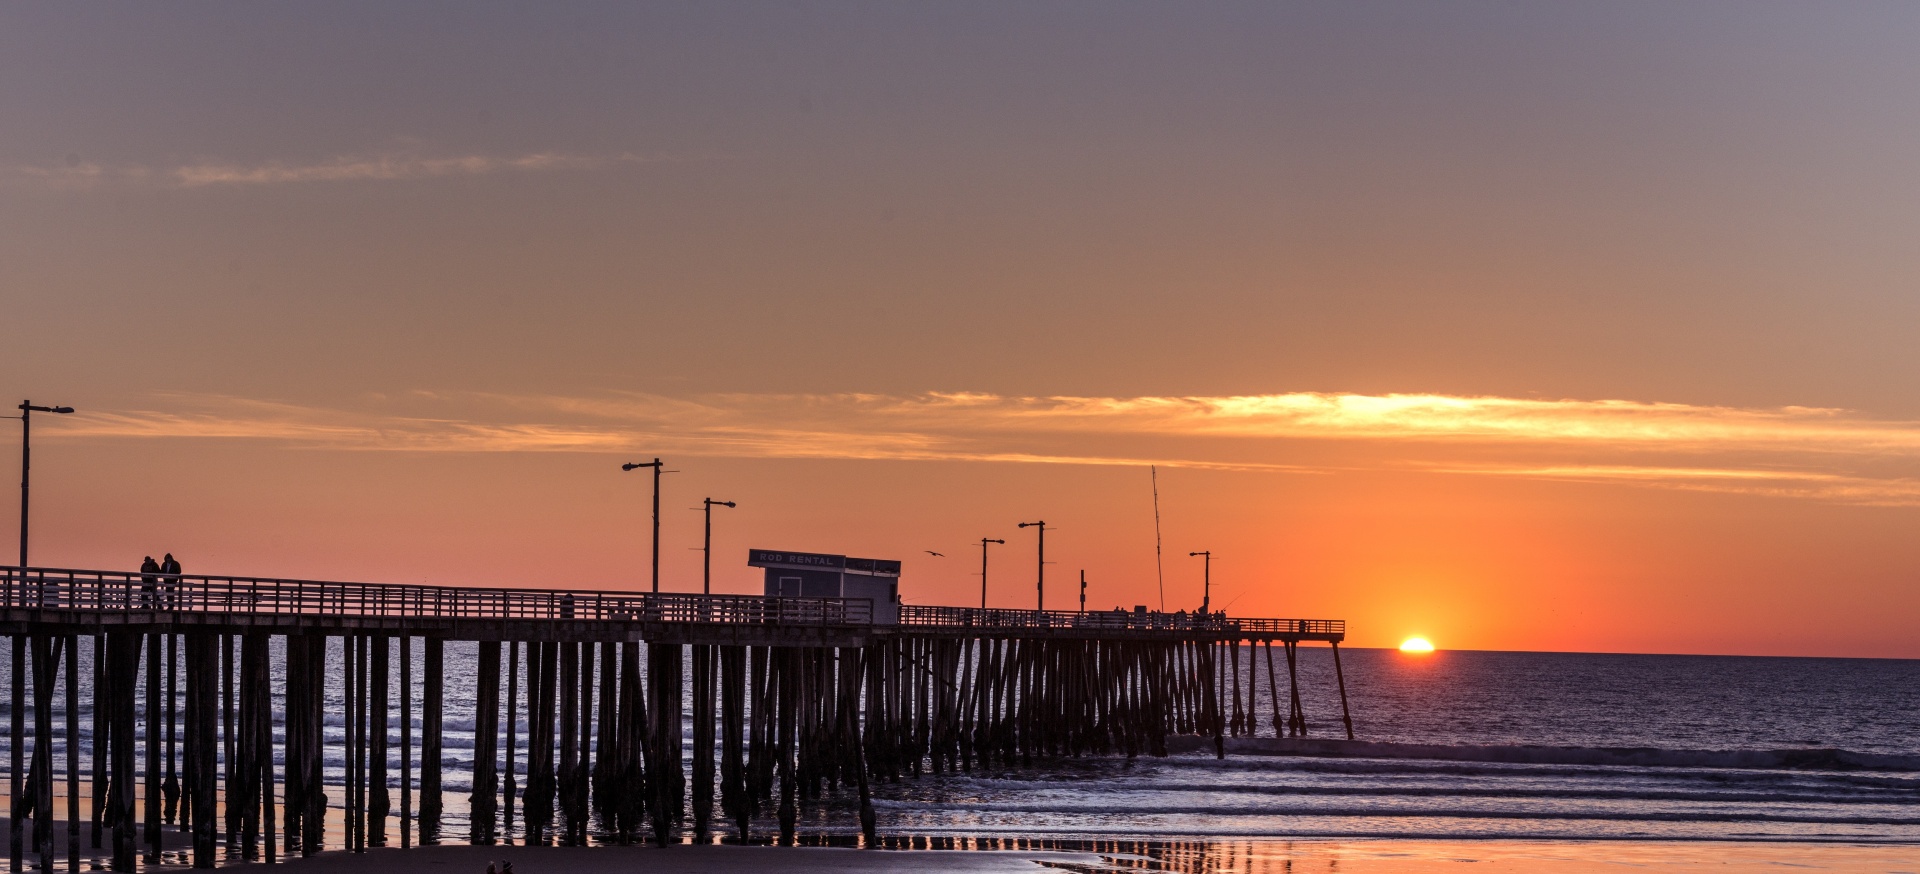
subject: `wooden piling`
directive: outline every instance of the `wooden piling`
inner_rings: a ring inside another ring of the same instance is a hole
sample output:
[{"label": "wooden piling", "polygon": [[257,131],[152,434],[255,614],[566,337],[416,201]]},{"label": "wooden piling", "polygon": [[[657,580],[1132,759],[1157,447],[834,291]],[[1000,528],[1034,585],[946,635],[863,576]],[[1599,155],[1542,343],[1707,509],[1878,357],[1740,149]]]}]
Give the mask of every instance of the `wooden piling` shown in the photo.
[{"label": "wooden piling", "polygon": [[57,638],[48,634],[32,635],[34,698],[34,744],[28,782],[33,801],[33,843],[43,871],[53,871],[53,762],[52,758],[54,685],[57,680],[60,651]]},{"label": "wooden piling", "polygon": [[108,644],[108,665],[106,674],[110,748],[109,793],[107,808],[103,816],[103,825],[112,831],[112,871],[135,871],[138,846],[134,777],[136,764],[135,705],[143,634],[131,631],[106,632]]},{"label": "wooden piling", "polygon": [[[399,821],[401,848],[411,848],[412,829],[412,774],[413,760],[412,727],[412,639],[409,635],[399,637],[400,647],[399,691],[400,713],[401,812]],[[272,842],[270,838],[268,844],[270,849]]]},{"label": "wooden piling", "polygon": [[108,714],[109,708],[106,635],[104,631],[96,631],[92,636],[92,723],[91,772],[92,786],[90,810],[90,847],[97,850],[102,848],[103,819],[106,811],[107,787],[109,723]]},{"label": "wooden piling", "polygon": [[598,679],[598,706],[594,760],[590,775],[592,807],[600,816],[604,827],[614,827],[616,802],[618,794],[619,744],[617,739],[619,704],[619,646],[616,642],[606,641],[600,644]]},{"label": "wooden piling", "polygon": [[219,735],[219,656],[214,651],[219,638],[205,631],[186,634],[186,743],[189,749],[187,785],[190,789],[193,867],[212,868],[216,864],[217,827],[217,795],[216,775]]},{"label": "wooden piling", "polygon": [[641,831],[646,800],[644,788],[646,755],[645,734],[647,720],[639,653],[640,643],[624,642],[619,645],[620,653],[619,684],[619,711],[616,723],[616,792],[611,802],[617,841],[629,844]]},{"label": "wooden piling", "polygon": [[423,656],[422,733],[419,825],[421,845],[437,844],[443,801],[441,785],[444,700],[444,668],[443,641],[433,636],[422,639]]},{"label": "wooden piling", "polygon": [[69,871],[75,874],[80,870],[80,773],[79,756],[80,744],[78,684],[79,636],[74,633],[66,636],[67,663],[65,690],[67,773],[67,810]]},{"label": "wooden piling", "polygon": [[553,813],[554,791],[553,761],[555,693],[558,665],[557,644],[548,642],[529,643],[528,685],[530,720],[528,741],[527,787],[522,799],[526,841],[530,845],[545,842]]},{"label": "wooden piling", "polygon": [[579,653],[576,742],[573,753],[574,759],[575,783],[569,801],[571,839],[577,845],[584,846],[588,844],[591,827],[591,770],[594,741],[593,733],[595,710],[595,647],[590,643],[578,643]]},{"label": "wooden piling", "polygon": [[735,824],[739,839],[744,842],[750,838],[750,809],[745,798],[747,790],[745,768],[745,705],[747,680],[745,647],[723,645],[719,650],[719,677],[721,753],[720,766],[720,799],[723,815]]},{"label": "wooden piling", "polygon": [[1336,670],[1336,674],[1342,707],[1343,720],[1348,740],[1354,740],[1354,734],[1343,673],[1339,653],[1339,644],[1334,640],[1331,644]]},{"label": "wooden piling", "polygon": [[578,724],[578,707],[579,647],[573,643],[561,643],[560,648],[559,684],[556,695],[559,720],[559,740],[556,787],[562,825],[559,836],[559,844],[571,843],[577,816],[573,808],[578,779],[576,755]]},{"label": "wooden piling", "polygon": [[497,836],[497,773],[500,702],[501,644],[497,641],[480,641],[478,647],[475,681],[473,728],[473,754],[471,774],[469,841],[477,845],[493,844]]},{"label": "wooden piling", "polygon": [[386,847],[386,822],[391,810],[391,799],[388,788],[387,765],[389,747],[390,639],[383,632],[368,639],[370,647],[369,723],[372,731],[368,784],[370,792],[367,814],[369,847]]},{"label": "wooden piling", "polygon": [[508,646],[507,693],[505,706],[506,732],[505,766],[502,790],[502,842],[511,844],[517,788],[515,775],[516,769],[517,726],[520,720],[521,709],[519,701],[520,646],[519,641],[509,641]]},{"label": "wooden piling", "polygon": [[159,863],[162,838],[161,823],[162,803],[160,754],[162,750],[161,716],[162,710],[162,682],[161,657],[163,643],[158,632],[148,634],[146,705],[144,714],[146,733],[144,828],[143,838],[147,846],[147,860],[150,864]]},{"label": "wooden piling", "polygon": [[165,725],[164,774],[162,786],[163,802],[162,818],[164,823],[171,824],[176,822],[179,814],[178,804],[181,788],[176,771],[176,693],[178,686],[178,654],[176,650],[179,635],[173,634],[164,634],[165,648],[164,664],[165,680],[165,692],[164,713]]},{"label": "wooden piling", "polygon": [[[234,635],[221,633],[217,638],[221,684],[219,688],[220,719],[216,724],[220,740],[218,758],[207,772],[213,780],[224,782],[224,795],[230,799],[234,796],[236,775],[233,766],[237,755],[236,751],[234,661],[233,651]],[[237,843],[242,810],[229,803],[225,808],[225,834],[229,845]]]},{"label": "wooden piling", "polygon": [[714,796],[715,766],[714,754],[715,732],[715,702],[716,682],[713,647],[695,644],[692,648],[693,698],[692,707],[693,761],[692,812],[695,835],[698,842],[706,842],[710,834]]}]

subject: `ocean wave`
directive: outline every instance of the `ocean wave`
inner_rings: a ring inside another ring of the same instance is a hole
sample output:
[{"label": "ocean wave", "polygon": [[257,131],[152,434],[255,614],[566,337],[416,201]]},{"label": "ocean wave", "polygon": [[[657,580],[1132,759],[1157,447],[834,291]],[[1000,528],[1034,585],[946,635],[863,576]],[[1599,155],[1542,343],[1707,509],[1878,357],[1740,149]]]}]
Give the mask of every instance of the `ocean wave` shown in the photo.
[{"label": "ocean wave", "polygon": [[[1578,786],[1562,788],[1542,788],[1515,786],[1407,786],[1398,784],[1361,786],[1327,784],[1259,785],[1210,783],[1126,782],[1103,781],[1097,788],[1075,787],[1074,791],[1110,795],[1118,793],[1185,793],[1271,797],[1505,798],[1522,799],[1617,801],[1659,801],[1709,803],[1770,804],[1920,804],[1920,794],[1905,792],[1762,791],[1630,789]],[[1059,786],[1040,781],[1007,781],[998,787],[1018,791],[1042,791]]]},{"label": "ocean wave", "polygon": [[[1920,816],[1834,816],[1750,811],[1596,810],[1526,810],[1430,807],[1324,807],[1301,805],[1248,808],[1234,805],[1158,805],[1138,813],[1142,816],[1257,817],[1320,817],[1350,819],[1428,819],[1437,818],[1495,820],[1711,823],[1760,823],[1881,826],[1920,826]],[[1031,801],[1011,802],[968,802],[964,809],[969,813],[1041,814],[1051,816],[1112,816],[1113,810],[1094,801],[1084,805],[1065,805]],[[943,802],[920,802],[874,799],[875,808],[898,811],[931,810],[943,813],[949,805]]]},{"label": "ocean wave", "polygon": [[[1831,748],[1756,750],[1700,750],[1635,747],[1575,747],[1519,745],[1446,745],[1316,739],[1231,738],[1225,742],[1229,754],[1251,755],[1370,759],[1409,759],[1527,765],[1562,765],[1775,770],[1823,770],[1920,771],[1920,756],[1867,753]],[[1212,739],[1184,736],[1167,739],[1169,752],[1212,751]]]}]

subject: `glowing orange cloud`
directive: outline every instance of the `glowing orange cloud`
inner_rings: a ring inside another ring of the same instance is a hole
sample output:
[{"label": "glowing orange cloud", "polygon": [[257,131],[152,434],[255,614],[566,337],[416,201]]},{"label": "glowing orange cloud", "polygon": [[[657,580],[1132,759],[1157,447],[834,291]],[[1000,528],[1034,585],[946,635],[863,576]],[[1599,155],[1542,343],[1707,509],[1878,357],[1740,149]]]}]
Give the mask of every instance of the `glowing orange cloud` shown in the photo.
[{"label": "glowing orange cloud", "polygon": [[[393,399],[373,398],[354,410],[197,395],[167,396],[181,410],[102,412],[65,430],[72,436],[274,439],[319,449],[477,452],[598,452],[645,448],[682,454],[741,457],[937,460],[1098,465],[1156,464],[1208,468],[1304,472],[1391,467],[1441,473],[1618,483],[1753,493],[1869,504],[1920,505],[1920,482],[1909,471],[1920,458],[1920,423],[1874,420],[1838,410],[1797,407],[1755,409],[1625,401],[1305,393],[1228,397],[1007,397],[984,394],[732,394],[682,398],[637,394],[573,397],[418,393],[404,399],[409,409],[440,408],[446,416],[398,416],[382,410]],[[1287,464],[1286,440],[1360,447],[1354,456]],[[1246,440],[1269,442],[1249,459]]]}]

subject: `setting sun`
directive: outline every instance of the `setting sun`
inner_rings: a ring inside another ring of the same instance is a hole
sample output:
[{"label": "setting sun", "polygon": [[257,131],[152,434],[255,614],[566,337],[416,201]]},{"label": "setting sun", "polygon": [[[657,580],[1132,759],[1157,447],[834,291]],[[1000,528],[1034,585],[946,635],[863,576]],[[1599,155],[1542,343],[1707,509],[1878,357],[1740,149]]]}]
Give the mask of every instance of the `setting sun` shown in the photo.
[{"label": "setting sun", "polygon": [[1416,636],[1406,639],[1398,648],[1405,653],[1430,653],[1434,651],[1433,645],[1426,638]]}]

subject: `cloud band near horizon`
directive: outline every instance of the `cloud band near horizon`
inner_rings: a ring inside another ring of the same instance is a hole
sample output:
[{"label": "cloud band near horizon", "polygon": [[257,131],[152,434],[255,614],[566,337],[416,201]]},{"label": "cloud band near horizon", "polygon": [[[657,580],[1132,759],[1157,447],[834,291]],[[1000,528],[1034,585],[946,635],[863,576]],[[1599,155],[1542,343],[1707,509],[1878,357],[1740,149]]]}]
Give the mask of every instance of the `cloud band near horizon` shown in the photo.
[{"label": "cloud band near horizon", "polygon": [[[455,452],[647,452],[752,458],[907,460],[1096,465],[1159,465],[1212,469],[1308,473],[1379,469],[1712,490],[1884,505],[1920,505],[1920,423],[1869,419],[1844,410],[1805,407],[1745,408],[1611,400],[1553,400],[1413,394],[1367,395],[1308,392],[1232,397],[1010,397],[983,393],[863,394],[723,394],[683,397],[625,393],[586,397],[417,392],[403,398],[372,398],[361,408],[325,407],[206,395],[164,395],[171,409],[89,413],[61,429],[65,437],[257,440],[317,450]],[[435,417],[397,415],[387,410],[397,401],[446,413]],[[1301,442],[1355,452],[1299,453]]]}]

